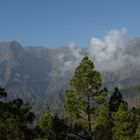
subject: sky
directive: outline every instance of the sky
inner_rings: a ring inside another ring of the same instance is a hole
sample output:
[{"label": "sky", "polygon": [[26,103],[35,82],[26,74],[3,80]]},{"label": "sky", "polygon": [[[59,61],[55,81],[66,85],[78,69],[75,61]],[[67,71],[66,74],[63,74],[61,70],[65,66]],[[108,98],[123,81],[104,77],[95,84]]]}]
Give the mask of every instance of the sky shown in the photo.
[{"label": "sky", "polygon": [[102,38],[108,32],[113,29],[123,29],[123,28],[127,29],[126,38],[130,38],[135,37],[140,35],[140,0],[0,0],[0,42],[7,41],[11,41],[16,40],[24,46],[42,46],[51,48],[63,46],[70,42],[74,42],[77,46],[82,47],[87,47],[92,37]]}]

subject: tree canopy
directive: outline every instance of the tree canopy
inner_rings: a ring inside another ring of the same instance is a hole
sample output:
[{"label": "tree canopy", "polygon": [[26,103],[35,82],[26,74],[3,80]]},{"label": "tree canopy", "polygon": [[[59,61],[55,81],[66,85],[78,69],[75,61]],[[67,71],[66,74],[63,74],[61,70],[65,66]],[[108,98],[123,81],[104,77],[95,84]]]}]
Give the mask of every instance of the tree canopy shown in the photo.
[{"label": "tree canopy", "polygon": [[[94,69],[94,65],[92,61],[86,56],[85,56],[77,67],[72,78],[70,82],[71,88],[71,90],[67,90],[65,94],[66,99],[65,101],[65,105],[66,117],[69,121],[71,125],[76,126],[74,125],[79,126],[80,130],[79,128],[80,131],[82,130],[83,132],[79,132],[79,134],[83,134],[84,132],[84,135],[87,139],[91,140],[93,139],[94,127],[101,121],[103,117],[101,112],[103,106],[101,105],[105,104],[107,94],[107,90],[101,90],[102,83],[102,79],[100,73]],[[97,113],[100,117],[100,121],[99,119],[99,117],[97,121],[96,119],[97,117]],[[100,106],[100,110],[98,107]],[[95,124],[95,120],[96,120],[96,123]]]}]

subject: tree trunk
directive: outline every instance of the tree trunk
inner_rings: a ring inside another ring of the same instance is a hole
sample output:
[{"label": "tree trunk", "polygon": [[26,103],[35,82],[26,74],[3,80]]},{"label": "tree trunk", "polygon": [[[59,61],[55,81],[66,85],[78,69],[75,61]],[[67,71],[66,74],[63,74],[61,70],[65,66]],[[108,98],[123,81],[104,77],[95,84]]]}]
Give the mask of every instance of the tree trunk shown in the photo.
[{"label": "tree trunk", "polygon": [[92,140],[92,132],[91,125],[91,121],[90,108],[90,96],[87,96],[88,103],[87,108],[88,122],[88,140]]}]

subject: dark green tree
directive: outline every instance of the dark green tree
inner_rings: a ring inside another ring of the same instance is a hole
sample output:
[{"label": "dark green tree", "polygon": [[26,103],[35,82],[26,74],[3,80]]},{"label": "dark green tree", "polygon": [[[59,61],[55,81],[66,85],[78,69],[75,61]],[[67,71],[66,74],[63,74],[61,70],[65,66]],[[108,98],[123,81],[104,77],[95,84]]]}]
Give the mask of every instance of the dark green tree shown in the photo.
[{"label": "dark green tree", "polygon": [[[0,102],[0,139],[5,140],[20,140],[33,139],[33,130],[30,126],[33,121],[35,117],[33,112],[30,112],[31,106],[28,104],[24,104],[22,100],[20,99],[16,99],[8,102]],[[2,89],[0,90],[1,98],[3,95],[3,97],[7,95],[7,94],[4,89]]]},{"label": "dark green tree", "polygon": [[95,138],[97,140],[111,140],[112,138],[112,123],[111,112],[110,112],[107,98],[108,92],[106,88],[102,90],[99,94],[100,95],[96,97],[96,101],[99,105],[96,110],[96,117],[95,122],[93,126],[94,126],[94,130]]},{"label": "dark green tree", "polygon": [[122,94],[121,93],[117,87],[116,87],[111,97],[110,96],[109,105],[110,111],[114,112],[118,110],[121,103],[125,103],[123,100]]},{"label": "dark green tree", "polygon": [[4,97],[7,97],[7,93],[6,93],[5,89],[0,87],[0,99]]},{"label": "dark green tree", "polygon": [[135,118],[133,114],[129,111],[128,112],[128,108],[127,104],[120,104],[119,108],[117,112],[112,113],[113,123],[114,121],[114,126],[112,130],[113,136],[113,140],[133,140],[134,138],[135,129],[136,125],[135,122]]},{"label": "dark green tree", "polygon": [[83,132],[79,132],[79,133],[85,135],[87,140],[92,140],[93,134],[93,125],[95,120],[94,115],[94,113],[97,107],[97,98],[96,98],[99,94],[100,89],[101,87],[102,81],[100,73],[94,69],[94,65],[92,61],[86,56],[82,59],[82,61],[81,62],[76,69],[74,73],[73,77],[70,82],[71,88],[71,90],[67,90],[65,94],[65,106],[64,104],[66,114],[66,118],[69,122],[71,126],[78,126],[79,130],[83,129]]},{"label": "dark green tree", "polygon": [[65,119],[60,119],[57,114],[54,115],[48,108],[46,111],[42,112],[39,118],[38,123],[36,129],[36,139],[39,140],[64,140],[66,138],[67,134],[67,130],[68,128],[64,120]]}]

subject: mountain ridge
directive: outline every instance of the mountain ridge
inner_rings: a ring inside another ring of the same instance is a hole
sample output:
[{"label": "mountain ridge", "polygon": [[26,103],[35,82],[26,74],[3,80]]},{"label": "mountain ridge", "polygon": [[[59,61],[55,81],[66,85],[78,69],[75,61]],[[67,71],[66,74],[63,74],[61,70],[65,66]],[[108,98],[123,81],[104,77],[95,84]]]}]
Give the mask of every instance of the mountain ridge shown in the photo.
[{"label": "mountain ridge", "polygon": [[[64,98],[64,92],[69,86],[69,81],[75,68],[78,64],[83,55],[87,54],[86,49],[78,48],[74,46],[68,46],[61,48],[50,49],[43,47],[22,47],[19,42],[14,41],[12,42],[0,43],[0,86],[5,87],[9,94],[9,98],[16,98],[20,97],[27,102],[33,103],[33,109],[37,112],[46,107],[47,105],[52,106],[53,110],[58,110],[63,106]],[[136,85],[140,83],[140,67],[132,64],[128,64],[120,69],[114,72],[101,72],[103,79],[103,85],[107,86],[111,91],[116,85],[123,91],[125,91],[125,96],[132,95],[134,91],[133,89]],[[136,38],[133,42],[134,47],[129,48],[128,53],[132,53],[139,56],[140,48],[140,39]],[[131,89],[129,94],[127,89]],[[96,69],[96,64],[95,67]]]}]

